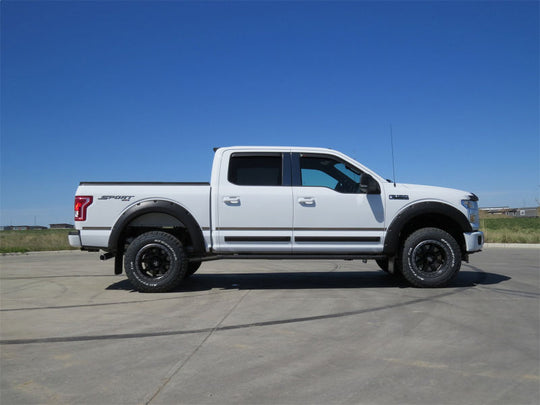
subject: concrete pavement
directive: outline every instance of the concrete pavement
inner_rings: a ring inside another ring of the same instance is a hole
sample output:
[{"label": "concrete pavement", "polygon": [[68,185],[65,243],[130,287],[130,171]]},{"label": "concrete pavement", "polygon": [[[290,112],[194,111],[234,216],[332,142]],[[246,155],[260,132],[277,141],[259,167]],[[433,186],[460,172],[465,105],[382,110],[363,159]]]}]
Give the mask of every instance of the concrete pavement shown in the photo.
[{"label": "concrete pavement", "polygon": [[57,252],[1,257],[0,361],[0,402],[7,404],[53,403],[110,404],[340,404],[537,404],[540,400],[540,272],[540,249],[508,249],[491,247],[473,256],[450,287],[441,289],[416,289],[378,270],[375,262],[313,261],[223,261],[207,263],[177,291],[164,294],[143,294],[133,291],[125,276],[113,276],[113,261],[99,262],[97,254],[78,252]]}]

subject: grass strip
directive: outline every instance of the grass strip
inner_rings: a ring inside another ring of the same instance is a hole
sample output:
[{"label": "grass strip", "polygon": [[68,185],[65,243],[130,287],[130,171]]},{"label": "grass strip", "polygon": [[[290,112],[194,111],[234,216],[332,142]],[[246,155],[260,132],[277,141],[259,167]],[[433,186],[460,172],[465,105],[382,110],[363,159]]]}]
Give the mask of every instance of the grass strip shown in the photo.
[{"label": "grass strip", "polygon": [[497,218],[484,218],[480,220],[480,226],[485,235],[486,242],[493,243],[540,243],[540,218],[516,218],[501,217]]},{"label": "grass strip", "polygon": [[45,251],[68,250],[74,249],[69,245],[68,240],[69,229],[49,229],[45,230],[31,230],[9,231],[0,231],[0,254],[11,253],[23,253],[31,251]]}]

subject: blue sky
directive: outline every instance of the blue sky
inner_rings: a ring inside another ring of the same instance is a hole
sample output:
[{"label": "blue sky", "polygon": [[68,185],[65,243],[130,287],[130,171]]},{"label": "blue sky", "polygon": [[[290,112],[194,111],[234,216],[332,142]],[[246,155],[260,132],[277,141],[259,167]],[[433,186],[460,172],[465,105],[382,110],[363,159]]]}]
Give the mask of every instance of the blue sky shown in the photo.
[{"label": "blue sky", "polygon": [[79,181],[209,181],[214,146],[243,145],[284,145],[329,147],[343,151],[385,177],[392,177],[390,124],[393,128],[397,181],[451,187],[478,193],[482,206],[536,206],[540,188],[539,147],[539,2],[501,2],[308,2],[57,1],[1,1],[1,225],[73,222],[73,197]]}]

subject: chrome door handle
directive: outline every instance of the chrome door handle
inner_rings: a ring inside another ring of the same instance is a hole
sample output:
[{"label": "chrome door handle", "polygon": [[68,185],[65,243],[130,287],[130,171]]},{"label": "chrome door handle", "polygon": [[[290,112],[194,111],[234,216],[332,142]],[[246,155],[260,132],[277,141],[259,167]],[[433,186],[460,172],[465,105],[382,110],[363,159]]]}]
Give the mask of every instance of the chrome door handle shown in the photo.
[{"label": "chrome door handle", "polygon": [[236,196],[228,196],[223,198],[224,203],[228,205],[240,205],[240,198]]},{"label": "chrome door handle", "polygon": [[314,198],[310,197],[300,197],[299,199],[298,197],[298,202],[300,205],[309,206],[314,206],[316,202]]}]

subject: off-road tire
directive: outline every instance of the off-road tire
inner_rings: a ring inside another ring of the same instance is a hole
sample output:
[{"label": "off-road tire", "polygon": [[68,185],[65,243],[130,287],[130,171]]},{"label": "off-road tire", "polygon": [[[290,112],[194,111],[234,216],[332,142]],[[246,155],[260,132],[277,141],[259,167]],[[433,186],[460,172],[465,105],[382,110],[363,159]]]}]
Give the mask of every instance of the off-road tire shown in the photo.
[{"label": "off-road tire", "polygon": [[459,246],[455,239],[448,233],[438,228],[422,228],[412,233],[404,242],[401,259],[401,271],[406,280],[414,286],[419,287],[441,287],[447,285],[457,274],[461,266],[461,251]]},{"label": "off-road tire", "polygon": [[151,231],[143,234],[139,236],[130,243],[125,253],[125,257],[124,264],[127,277],[137,291],[154,293],[159,292],[164,292],[172,290],[179,285],[188,270],[188,262],[181,242],[174,236],[165,232],[157,231]]}]

